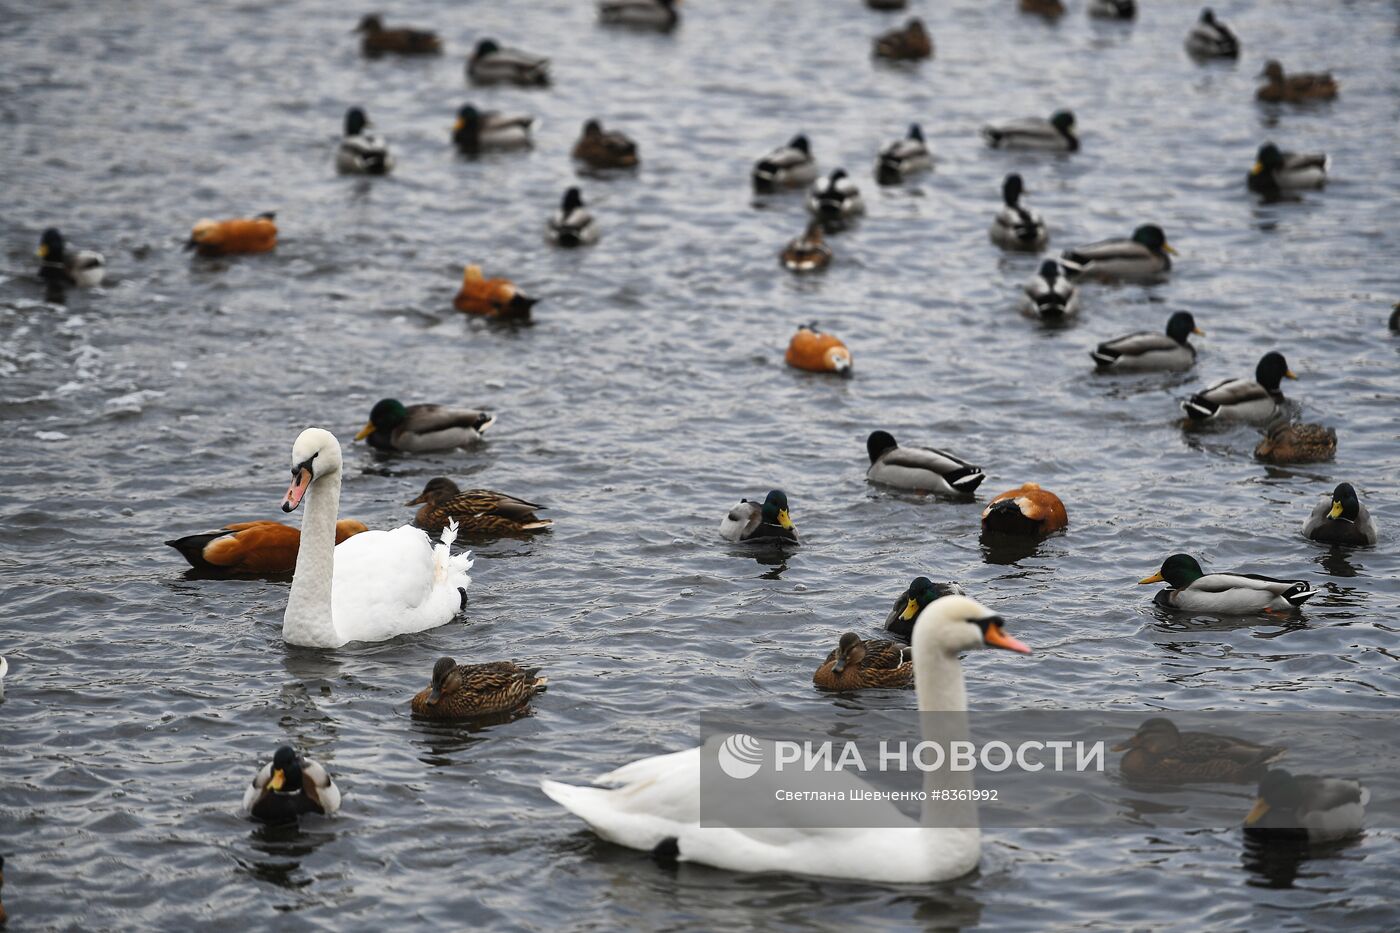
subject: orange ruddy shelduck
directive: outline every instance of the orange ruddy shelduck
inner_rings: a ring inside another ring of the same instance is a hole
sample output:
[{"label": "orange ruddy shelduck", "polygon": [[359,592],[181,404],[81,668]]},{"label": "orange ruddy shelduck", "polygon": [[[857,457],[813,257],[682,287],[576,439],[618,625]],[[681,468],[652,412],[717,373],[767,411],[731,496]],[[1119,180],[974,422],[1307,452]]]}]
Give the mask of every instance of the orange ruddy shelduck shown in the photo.
[{"label": "orange ruddy shelduck", "polygon": [[[262,520],[225,525],[221,531],[188,536],[164,542],[184,555],[194,569],[206,574],[227,576],[290,573],[294,570],[300,543],[300,529],[275,521]],[[368,529],[363,523],[352,519],[342,519],[337,522],[335,539],[337,544]]]},{"label": "orange ruddy shelduck", "polygon": [[791,340],[785,356],[786,363],[790,366],[808,371],[849,375],[852,369],[851,353],[840,339],[830,334],[821,333],[814,324],[801,326]]},{"label": "orange ruddy shelduck", "polygon": [[277,242],[277,227],[274,221],[275,213],[267,212],[250,219],[240,218],[220,221],[201,219],[194,226],[185,249],[196,249],[201,256],[212,256],[245,253],[259,253],[273,251]]},{"label": "orange ruddy shelduck", "polygon": [[511,281],[503,278],[485,279],[480,266],[470,264],[465,270],[462,285],[454,300],[454,306],[458,311],[499,319],[528,320],[532,307],[538,300],[522,294]]},{"label": "orange ruddy shelduck", "polygon": [[1041,489],[1036,483],[1025,483],[1021,487],[1007,491],[995,497],[982,512],[982,527],[986,531],[1023,536],[1035,536],[1048,534],[1066,527],[1068,523],[1067,513],[1061,500],[1054,493]]}]

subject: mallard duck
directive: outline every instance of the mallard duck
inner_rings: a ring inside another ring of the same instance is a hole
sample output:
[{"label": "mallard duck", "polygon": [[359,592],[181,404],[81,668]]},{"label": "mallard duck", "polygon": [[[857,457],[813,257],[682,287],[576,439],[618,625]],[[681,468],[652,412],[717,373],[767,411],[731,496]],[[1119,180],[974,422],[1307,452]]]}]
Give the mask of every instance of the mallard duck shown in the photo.
[{"label": "mallard duck", "polygon": [[105,260],[101,254],[88,250],[69,249],[64,238],[57,228],[47,228],[42,234],[36,254],[40,261],[39,276],[46,281],[62,285],[75,285],[79,287],[95,287],[101,284],[105,271]]},{"label": "mallard duck", "polygon": [[981,517],[982,529],[987,532],[1025,537],[1037,537],[1047,535],[1066,527],[1068,523],[1067,512],[1059,497],[1035,483],[1028,483],[998,495],[985,508]]},{"label": "mallard duck", "polygon": [[1022,177],[1017,173],[1010,173],[1005,178],[1002,188],[1003,206],[995,217],[989,231],[991,242],[1005,249],[1035,251],[1042,249],[1048,241],[1048,230],[1042,217],[1036,212],[1021,205],[1020,200],[1024,190]]},{"label": "mallard duck", "polygon": [[521,50],[502,47],[489,37],[478,42],[466,65],[468,80],[478,84],[509,83],[524,86],[546,87],[550,82],[550,61],[546,58],[532,55]]},{"label": "mallard duck", "polygon": [[933,41],[921,19],[915,17],[908,20],[904,27],[887,32],[874,39],[873,54],[879,58],[905,61],[927,59],[933,55]]},{"label": "mallard duck", "polygon": [[524,295],[511,281],[501,278],[485,279],[479,265],[468,265],[465,269],[462,285],[453,302],[454,308],[462,312],[503,320],[528,320],[533,306],[538,300]]},{"label": "mallard duck", "polygon": [[572,151],[572,158],[595,168],[631,168],[639,164],[639,158],[636,143],[620,131],[605,131],[598,119],[590,119],[584,124],[581,135]]},{"label": "mallard duck", "polygon": [[460,108],[452,130],[453,143],[464,153],[474,155],[484,150],[518,148],[530,145],[530,132],[535,120],[534,116],[522,115],[509,115],[494,111],[479,111],[473,104],[466,104]]},{"label": "mallard duck", "polygon": [[[300,529],[280,522],[263,520],[225,525],[221,531],[192,535],[165,541],[166,545],[176,549],[194,569],[204,574],[225,577],[290,573],[295,567],[300,540]],[[349,538],[367,530],[365,523],[350,519],[341,519],[336,522],[335,541],[337,545]]]},{"label": "mallard duck", "polygon": [[668,30],[674,28],[679,23],[679,13],[676,7],[677,0],[598,0],[598,13],[600,21],[604,23]]},{"label": "mallard duck", "polygon": [[1063,15],[1066,11],[1064,4],[1059,0],[1020,0],[1019,7],[1021,12],[1040,16],[1050,19],[1055,19]]},{"label": "mallard duck", "polygon": [[505,535],[545,530],[553,525],[552,520],[539,517],[534,513],[547,507],[506,494],[484,489],[461,490],[449,478],[437,477],[428,481],[419,495],[405,504],[409,506],[421,505],[413,523],[431,535],[436,534],[453,521],[458,523],[459,537],[484,534]]},{"label": "mallard duck", "polygon": [[1266,79],[1266,83],[1256,90],[1256,99],[1263,102],[1288,102],[1295,103],[1334,99],[1338,93],[1338,84],[1330,73],[1308,73],[1286,74],[1278,61],[1269,59],[1259,77]]},{"label": "mallard duck", "polygon": [[355,436],[356,441],[367,440],[371,447],[382,451],[427,452],[471,447],[482,440],[482,435],[495,423],[495,416],[485,411],[452,408],[436,404],[417,404],[406,406],[396,399],[388,398],[379,401],[372,408],[369,421]]},{"label": "mallard duck", "polygon": [[558,246],[569,248],[592,244],[598,239],[599,233],[597,225],[592,215],[585,206],[579,188],[570,186],[563,196],[560,207],[551,217],[548,224],[551,239]]},{"label": "mallard duck", "polygon": [[1131,738],[1111,748],[1114,752],[1125,752],[1119,764],[1121,773],[1129,780],[1173,784],[1200,783],[1241,783],[1257,781],[1265,773],[1266,769],[1286,752],[1286,747],[1262,745],[1227,735],[1205,732],[1181,732],[1169,718],[1154,717],[1145,720]]},{"label": "mallard duck", "polygon": [[1297,379],[1282,354],[1272,351],[1263,356],[1257,365],[1254,380],[1228,379],[1213,385],[1182,402],[1181,407],[1193,422],[1221,418],[1263,423],[1269,422],[1278,414],[1279,406],[1285,401],[1280,385],[1282,378]]},{"label": "mallard duck", "polygon": [[1137,226],[1130,239],[1114,239],[1104,240],[1066,251],[1060,259],[1070,276],[1077,278],[1085,276],[1104,281],[1144,281],[1158,279],[1171,270],[1170,254],[1175,254],[1176,250],[1168,244],[1162,228],[1154,224]]},{"label": "mallard duck", "polygon": [[871,462],[866,475],[869,481],[900,488],[939,493],[947,495],[971,495],[986,477],[981,469],[944,451],[928,447],[899,447],[890,433],[878,429],[870,434],[867,441],[867,451]]},{"label": "mallard duck", "polygon": [[379,14],[366,14],[354,31],[362,35],[361,44],[362,53],[368,57],[375,58],[386,53],[407,54],[439,54],[443,48],[438,35],[430,31],[407,28],[385,28]]},{"label": "mallard duck", "polygon": [[1199,19],[1188,34],[1185,43],[1186,51],[1196,58],[1238,58],[1240,51],[1239,41],[1233,32],[1216,18],[1211,8],[1204,8],[1201,13]]},{"label": "mallard duck", "polygon": [[1022,286],[1023,294],[1021,309],[1024,314],[1049,321],[1059,321],[1075,316],[1080,308],[1080,296],[1078,288],[1067,274],[1059,261],[1052,259],[1047,259],[1041,262],[1036,274]]},{"label": "mallard duck", "polygon": [[823,269],[832,261],[832,250],[825,244],[820,221],[814,219],[809,224],[804,234],[790,241],[780,255],[780,259],[785,268],[795,272],[805,272]]},{"label": "mallard duck", "polygon": [[769,492],[761,504],[744,499],[724,517],[720,526],[721,537],[732,542],[759,541],[798,541],[795,526],[790,517],[788,499],[783,491],[775,489]]},{"label": "mallard duck", "polygon": [[1049,119],[1029,118],[1013,121],[997,126],[989,125],[982,128],[981,134],[991,147],[1010,149],[1035,149],[1073,152],[1079,150],[1079,142],[1075,133],[1076,120],[1074,114],[1067,110],[1058,110]]},{"label": "mallard duck", "polygon": [[934,582],[925,577],[921,576],[914,579],[906,590],[896,600],[884,623],[885,630],[898,639],[906,643],[911,641],[915,622],[924,608],[936,600],[951,595],[966,596],[965,592],[959,584],[952,582]]},{"label": "mallard duck", "polygon": [[204,218],[195,223],[190,238],[185,245],[185,250],[195,250],[201,256],[217,256],[235,254],[271,252],[276,246],[278,233],[274,212],[265,212],[251,219],[242,218],[219,221]]},{"label": "mallard duck", "polygon": [[820,178],[811,185],[806,204],[809,212],[825,221],[837,221],[849,218],[864,212],[863,200],[857,186],[844,169],[838,168],[825,178]]},{"label": "mallard duck", "polygon": [[1336,455],[1337,437],[1333,428],[1307,423],[1282,423],[1270,427],[1266,437],[1255,447],[1254,456],[1259,460],[1280,464],[1319,462],[1331,460]]},{"label": "mallard duck", "polygon": [[833,373],[848,377],[852,371],[852,358],[849,350],[839,338],[819,331],[816,322],[800,327],[791,339],[785,355],[785,362],[792,367],[817,373]]},{"label": "mallard duck", "polygon": [[930,169],[934,163],[919,123],[912,123],[909,128],[905,137],[893,141],[879,152],[877,164],[877,179],[880,184],[891,185],[900,183],[906,176]]},{"label": "mallard duck", "polygon": [[1283,151],[1270,141],[1259,148],[1255,162],[1247,176],[1247,184],[1250,190],[1272,197],[1279,197],[1283,192],[1319,188],[1325,185],[1329,159],[1325,153],[1296,153]]},{"label": "mallard duck", "polygon": [[837,648],[830,652],[813,676],[813,684],[821,689],[845,691],[870,688],[898,688],[913,685],[914,672],[911,649],[906,645],[887,640],[862,640],[856,633],[848,632],[841,636]]},{"label": "mallard duck", "polygon": [[308,813],[332,815],[340,808],[341,793],[324,767],[310,758],[298,755],[291,746],[281,746],[275,753],[271,761],[258,771],[244,795],[242,803],[243,810],[255,820],[275,824],[296,822],[301,815]]},{"label": "mallard duck", "polygon": [[1364,827],[1365,806],[1370,800],[1369,790],[1354,780],[1301,775],[1296,776],[1283,769],[1272,769],[1259,782],[1256,800],[1243,822],[1246,834],[1265,837],[1276,836],[1288,837],[1305,835],[1309,842],[1334,841],[1359,834]]},{"label": "mallard duck", "polygon": [[344,123],[344,135],[339,144],[336,153],[336,167],[340,173],[380,175],[386,174],[393,169],[394,160],[384,139],[378,135],[367,130],[370,123],[364,111],[358,107],[353,107],[346,111]]},{"label": "mallard duck", "polygon": [[547,677],[537,677],[539,668],[523,668],[510,661],[502,661],[460,666],[452,657],[442,657],[434,665],[430,686],[414,696],[410,705],[414,716],[438,720],[456,720],[507,713],[525,706],[537,694],[546,690],[548,681]]},{"label": "mallard duck", "polygon": [[1133,372],[1183,370],[1191,368],[1196,360],[1196,348],[1188,341],[1191,334],[1204,335],[1189,312],[1177,311],[1168,319],[1165,333],[1137,332],[1101,343],[1091,353],[1099,372]]},{"label": "mallard duck", "polygon": [[1376,544],[1378,536],[1376,527],[1366,507],[1360,503],[1354,488],[1350,483],[1342,482],[1336,486],[1330,498],[1324,498],[1315,508],[1303,526],[1303,533],[1307,538],[1322,543],[1338,545],[1369,546]]},{"label": "mallard duck", "polygon": [[1260,575],[1225,572],[1206,574],[1193,556],[1182,553],[1168,556],[1159,571],[1139,581],[1140,586],[1166,581],[1170,589],[1159,590],[1153,599],[1156,604],[1168,608],[1219,613],[1247,614],[1263,611],[1285,612],[1299,607],[1317,593],[1305,581],[1277,579]]},{"label": "mallard duck", "polygon": [[758,160],[752,172],[752,179],[755,189],[761,192],[770,192],[782,188],[804,187],[816,180],[818,173],[816,162],[812,155],[808,138],[802,134],[797,134],[785,145],[777,148]]},{"label": "mallard duck", "polygon": [[1116,19],[1133,19],[1137,13],[1135,0],[1090,0],[1087,9],[1088,15],[1095,18]]}]

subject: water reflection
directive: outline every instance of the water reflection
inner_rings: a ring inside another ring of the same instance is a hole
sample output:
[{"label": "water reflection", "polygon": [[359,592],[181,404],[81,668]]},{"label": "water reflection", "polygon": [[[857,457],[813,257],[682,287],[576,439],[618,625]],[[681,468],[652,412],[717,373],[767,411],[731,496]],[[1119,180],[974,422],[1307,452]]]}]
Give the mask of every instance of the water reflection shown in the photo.
[{"label": "water reflection", "polygon": [[299,824],[259,825],[250,833],[249,842],[256,855],[237,858],[243,870],[256,879],[289,890],[300,890],[314,883],[314,878],[301,871],[301,861],[311,855],[325,843],[334,839],[337,834],[328,830],[330,822],[318,817],[303,817],[307,825],[315,824],[315,831],[305,831]]},{"label": "water reflection", "polygon": [[490,731],[495,727],[511,723],[533,715],[533,711],[528,706],[501,713],[482,716],[457,722],[443,722],[419,719],[415,717],[412,721],[413,735],[411,743],[422,750],[418,760],[432,767],[446,767],[460,763],[462,753],[472,746],[486,740]]},{"label": "water reflection", "polygon": [[[1358,576],[1365,568],[1361,565],[1352,563],[1350,559],[1351,553],[1349,549],[1340,547],[1333,547],[1315,556],[1315,562],[1321,566],[1328,575],[1339,577],[1349,578]],[[1347,587],[1343,592],[1352,592]]]},{"label": "water reflection", "polygon": [[989,564],[1000,565],[1010,565],[1036,555],[1043,540],[1035,537],[1011,535],[997,532],[983,531],[979,539],[984,561]]},{"label": "water reflection", "polygon": [[1318,867],[1304,873],[1303,866],[1307,862],[1338,857],[1347,849],[1357,844],[1357,840],[1352,839],[1326,843],[1311,843],[1306,837],[1306,832],[1290,835],[1285,834],[1263,835],[1246,831],[1242,833],[1243,841],[1241,864],[1246,873],[1246,883],[1252,887],[1275,889],[1293,888],[1298,879],[1326,878],[1329,873]]}]

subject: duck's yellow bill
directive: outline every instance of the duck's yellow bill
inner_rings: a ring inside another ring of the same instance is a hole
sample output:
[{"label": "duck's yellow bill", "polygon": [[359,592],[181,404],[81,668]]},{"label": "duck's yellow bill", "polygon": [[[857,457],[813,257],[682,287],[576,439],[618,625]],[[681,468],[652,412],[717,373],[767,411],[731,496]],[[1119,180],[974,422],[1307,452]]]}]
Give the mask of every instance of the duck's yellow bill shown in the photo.
[{"label": "duck's yellow bill", "polygon": [[360,441],[365,439],[375,431],[375,426],[372,421],[363,427],[354,437],[354,441]]},{"label": "duck's yellow bill", "polygon": [[1150,576],[1138,581],[1139,585],[1151,584],[1155,583],[1164,582],[1164,578],[1159,570]]},{"label": "duck's yellow bill", "polygon": [[1178,255],[1178,251],[1169,244],[1163,243],[1163,250],[1168,253],[1174,255]]},{"label": "duck's yellow bill", "polygon": [[1202,329],[1198,327],[1194,327],[1192,332],[1196,335],[1205,336],[1206,332]]},{"label": "duck's yellow bill", "polygon": [[781,527],[790,530],[796,528],[789,515],[788,510],[784,509],[779,511],[778,517],[778,521]]},{"label": "duck's yellow bill", "polygon": [[1341,502],[1334,500],[1328,515],[1329,519],[1335,519],[1340,517],[1343,512],[1343,506]]},{"label": "duck's yellow bill", "polygon": [[1291,370],[1286,370],[1284,377],[1295,380],[1299,377]]},{"label": "duck's yellow bill", "polygon": [[44,261],[47,257],[49,251],[46,244],[42,244],[37,248],[36,253],[37,257]]},{"label": "duck's yellow bill", "polygon": [[1255,801],[1252,808],[1244,820],[1244,825],[1251,826],[1255,824],[1265,816],[1270,811],[1270,806],[1264,799],[1260,798]]},{"label": "duck's yellow bill", "polygon": [[280,769],[275,769],[272,775],[268,786],[274,791],[280,791],[284,785],[285,781],[285,773]]},{"label": "duck's yellow bill", "polygon": [[911,599],[907,601],[906,606],[900,616],[901,620],[911,620],[918,614],[919,608],[918,604],[916,600]]},{"label": "duck's yellow bill", "polygon": [[464,128],[465,124],[463,120],[459,118],[454,123],[452,128],[454,133],[459,132]]},{"label": "duck's yellow bill", "polygon": [[1262,163],[1256,162],[1252,167],[1249,174],[1256,176],[1263,173],[1264,167]]}]

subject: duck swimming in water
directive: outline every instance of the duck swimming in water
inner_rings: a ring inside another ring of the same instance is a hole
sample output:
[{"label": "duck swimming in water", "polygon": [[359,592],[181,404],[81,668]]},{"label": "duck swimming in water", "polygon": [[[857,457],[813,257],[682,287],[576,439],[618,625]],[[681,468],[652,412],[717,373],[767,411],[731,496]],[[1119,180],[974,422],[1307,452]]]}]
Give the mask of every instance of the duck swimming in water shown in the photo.
[{"label": "duck swimming in water", "polygon": [[812,677],[814,685],[822,689],[844,691],[873,688],[897,688],[913,685],[913,665],[911,648],[889,640],[863,640],[855,633],[849,632],[842,635],[836,648],[828,656]]},{"label": "duck swimming in water", "polygon": [[990,125],[982,128],[981,133],[991,148],[1045,150],[1071,152],[1077,151],[1080,145],[1075,132],[1076,121],[1073,112],[1066,110],[1058,110],[1049,119],[1029,118],[1013,121],[1000,125]]},{"label": "duck swimming in water", "polygon": [[804,134],[797,134],[785,145],[776,148],[757,161],[752,172],[752,181],[755,189],[761,193],[774,191],[784,188],[799,188],[807,186],[816,180],[818,173],[816,162],[812,154],[809,140]]},{"label": "duck swimming in water", "polygon": [[385,140],[368,129],[370,123],[364,111],[358,107],[353,107],[346,111],[344,122],[344,135],[338,145],[335,158],[337,170],[344,174],[382,175],[392,171],[394,159]]},{"label": "duck swimming in water", "polygon": [[1192,421],[1203,421],[1219,419],[1233,419],[1259,423],[1272,421],[1285,401],[1280,385],[1282,378],[1297,379],[1281,353],[1271,351],[1263,356],[1257,365],[1254,380],[1228,379],[1210,386],[1181,403],[1181,407]]},{"label": "duck swimming in water", "polygon": [[436,404],[416,404],[406,406],[396,399],[386,398],[376,403],[372,409],[369,421],[355,436],[356,441],[367,440],[371,447],[383,451],[412,452],[427,452],[470,448],[480,442],[484,434],[496,421],[495,415],[484,411],[453,408]]},{"label": "duck swimming in water", "polygon": [[1206,574],[1196,559],[1188,554],[1173,554],[1164,561],[1159,571],[1139,581],[1141,586],[1165,581],[1170,588],[1158,591],[1153,600],[1156,604],[1165,608],[1228,614],[1249,614],[1264,611],[1287,612],[1300,607],[1317,593],[1307,582],[1298,580],[1285,580],[1252,574],[1245,574],[1226,571]]},{"label": "duck swimming in water", "polygon": [[769,492],[761,504],[744,499],[724,517],[720,526],[721,537],[732,542],[763,541],[798,541],[795,526],[790,517],[788,499],[783,491],[775,489]]},{"label": "duck swimming in water", "polygon": [[1189,341],[1191,334],[1204,335],[1189,312],[1177,311],[1169,318],[1165,332],[1136,332],[1100,344],[1090,353],[1099,372],[1134,372],[1184,370],[1194,365],[1197,353]]},{"label": "duck swimming in water", "polygon": [[1370,546],[1376,544],[1378,536],[1375,524],[1364,504],[1360,503],[1354,488],[1351,483],[1343,482],[1336,486],[1331,496],[1322,500],[1313,510],[1303,527],[1304,536],[1314,541],[1331,545]]},{"label": "duck swimming in water", "polygon": [[1023,178],[1018,173],[1010,173],[1005,177],[1002,189],[1003,206],[995,217],[989,231],[990,241],[1006,250],[1038,251],[1048,243],[1048,230],[1042,217],[1036,212],[1023,206],[1020,201],[1024,188]]},{"label": "duck swimming in water", "polygon": [[63,236],[57,228],[49,228],[43,231],[36,254],[40,261],[39,276],[47,282],[62,285],[74,285],[80,287],[95,287],[101,284],[105,271],[105,261],[102,255],[94,251],[69,248]]},{"label": "duck swimming in water", "polygon": [[276,752],[271,761],[258,771],[244,795],[242,805],[244,812],[260,822],[278,824],[297,822],[300,816],[309,813],[332,815],[340,808],[341,793],[324,767],[310,758],[298,755],[291,746],[281,746]]},{"label": "duck swimming in water", "polygon": [[1136,227],[1130,239],[1119,238],[1100,241],[1065,251],[1060,260],[1072,278],[1086,277],[1106,281],[1156,281],[1169,272],[1172,266],[1170,255],[1177,251],[1168,243],[1163,229],[1153,223]]}]

